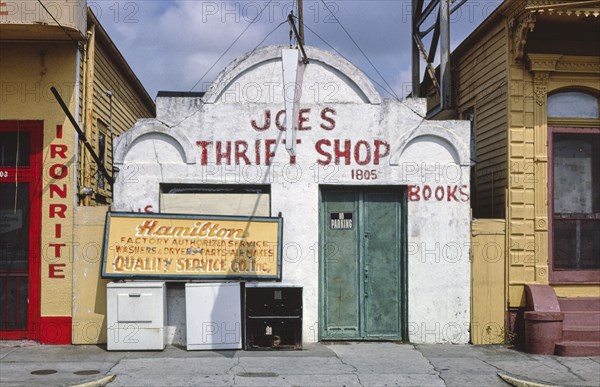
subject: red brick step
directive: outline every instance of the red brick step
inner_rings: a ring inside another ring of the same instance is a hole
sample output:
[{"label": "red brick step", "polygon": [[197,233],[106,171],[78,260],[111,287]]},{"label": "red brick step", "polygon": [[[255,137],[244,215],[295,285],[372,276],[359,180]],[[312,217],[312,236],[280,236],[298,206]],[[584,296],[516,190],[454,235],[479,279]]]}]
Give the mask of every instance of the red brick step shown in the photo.
[{"label": "red brick step", "polygon": [[600,327],[586,326],[569,326],[567,327],[563,327],[563,341],[569,341],[600,342]]},{"label": "red brick step", "polygon": [[600,342],[569,341],[563,341],[555,345],[555,354],[561,356],[600,356]]},{"label": "red brick step", "polygon": [[600,311],[564,311],[564,319],[563,323],[565,327],[576,326],[588,326],[595,327],[600,326]]},{"label": "red brick step", "polygon": [[564,312],[567,311],[593,311],[600,312],[600,297],[588,297],[570,298],[566,298],[557,298],[560,306],[560,310]]}]

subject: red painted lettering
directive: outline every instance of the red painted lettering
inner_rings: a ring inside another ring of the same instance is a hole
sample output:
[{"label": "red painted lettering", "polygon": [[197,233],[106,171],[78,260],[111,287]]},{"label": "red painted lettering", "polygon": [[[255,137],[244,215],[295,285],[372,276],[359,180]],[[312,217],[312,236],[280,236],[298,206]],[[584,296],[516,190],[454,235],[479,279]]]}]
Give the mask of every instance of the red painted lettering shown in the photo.
[{"label": "red painted lettering", "polygon": [[49,217],[51,218],[55,218],[57,217],[62,218],[66,218],[66,214],[67,206],[64,204],[50,204],[49,207]]},{"label": "red painted lettering", "polygon": [[[371,153],[370,144],[365,141],[360,140],[356,144],[354,150],[354,157],[357,164],[363,166],[368,164],[371,160]],[[361,145],[364,146],[365,150],[365,158],[361,160],[361,148],[360,150]]]},{"label": "red painted lettering", "polygon": [[285,128],[282,123],[282,116],[286,115],[285,114],[285,110],[280,110],[277,114],[275,119],[276,127],[281,131],[285,131]]},{"label": "red painted lettering", "polygon": [[55,238],[61,238],[62,232],[62,225],[60,224],[55,224]]},{"label": "red painted lettering", "polygon": [[447,186],[447,201],[451,201],[453,200],[457,202],[459,201],[456,195],[456,194],[458,187],[456,186]]},{"label": "red painted lettering", "polygon": [[409,186],[408,187],[408,200],[412,202],[416,201],[420,201],[420,197],[419,192],[420,192],[420,188],[419,186],[411,185]]},{"label": "red painted lettering", "polygon": [[305,117],[305,114],[310,114],[311,110],[310,108],[305,108],[307,109],[300,109],[298,116],[298,130],[310,130],[313,128],[310,126],[304,126],[304,123],[306,123],[309,121],[309,117]]},{"label": "red painted lettering", "polygon": [[68,169],[65,165],[61,164],[55,164],[50,167],[49,172],[50,177],[54,179],[61,179],[65,178],[68,174]]},{"label": "red painted lettering", "polygon": [[256,140],[255,143],[255,157],[256,165],[260,165],[261,155],[260,157],[261,148],[260,143],[261,145],[261,140]]},{"label": "red painted lettering", "polygon": [[321,112],[321,118],[322,120],[327,122],[329,124],[322,123],[320,126],[322,129],[330,131],[334,129],[336,125],[336,121],[332,118],[326,115],[329,113],[333,115],[337,114],[335,110],[331,108],[324,108]]},{"label": "red painted lettering", "polygon": [[64,271],[63,269],[67,266],[64,264],[49,264],[48,268],[49,272],[48,276],[50,277],[48,278],[65,278]]},{"label": "red painted lettering", "polygon": [[54,198],[56,196],[55,195],[61,198],[66,198],[67,196],[67,185],[65,184],[62,185],[62,188],[55,184],[50,184],[49,187],[50,194],[50,198]]},{"label": "red painted lettering", "polygon": [[422,195],[424,200],[427,201],[431,198],[432,194],[432,190],[430,186],[426,185],[425,185],[422,190]]},{"label": "red painted lettering", "polygon": [[249,159],[246,155],[246,151],[248,150],[248,143],[245,141],[236,141],[235,144],[235,164],[238,165],[240,164],[240,160],[243,160],[247,166],[248,165],[251,164]]},{"label": "red painted lettering", "polygon": [[[466,202],[469,200],[470,196],[468,192],[469,187],[467,185],[457,186],[437,186],[433,188],[427,184],[421,188],[418,186],[408,186],[408,201],[420,201],[422,197],[426,201],[432,198],[439,202],[447,201],[448,202]],[[460,199],[457,195],[457,190],[460,195]]]},{"label": "red painted lettering", "polygon": [[57,125],[56,130],[56,138],[61,139],[62,137],[63,132],[62,129],[62,125]]},{"label": "red painted lettering", "polygon": [[331,154],[323,149],[323,146],[331,147],[331,143],[329,140],[325,139],[321,139],[316,142],[315,146],[316,150],[320,155],[325,157],[324,161],[320,159],[316,161],[320,165],[329,165],[331,162],[332,158]]},{"label": "red painted lettering", "polygon": [[461,199],[464,203],[465,202],[469,201],[470,197],[470,195],[468,191],[469,187],[466,185],[462,185],[459,191],[461,195]]},{"label": "red painted lettering", "polygon": [[59,258],[61,257],[61,248],[65,246],[67,246],[63,243],[50,243],[49,245],[50,247],[54,247],[54,257]]},{"label": "red painted lettering", "polygon": [[276,140],[271,139],[267,139],[266,141],[265,139],[265,165],[271,165],[271,159],[275,156],[275,152],[272,149],[275,144],[276,144]]},{"label": "red painted lettering", "polygon": [[340,164],[340,159],[343,158],[345,159],[345,165],[349,165],[351,160],[351,140],[344,140],[344,148],[343,150],[340,148],[341,142],[338,138],[334,142],[334,148],[335,164],[338,165]]},{"label": "red painted lettering", "polygon": [[197,141],[197,145],[201,147],[201,165],[205,165],[204,166],[208,164],[208,146],[212,144],[212,141]]},{"label": "red painted lettering", "polygon": [[222,145],[223,145],[221,141],[217,141],[216,146],[216,163],[217,165],[221,165],[223,160],[225,160],[226,164],[229,165],[231,164],[231,143],[230,141],[226,141],[225,145],[225,152],[222,151]]},{"label": "red painted lettering", "polygon": [[445,190],[443,186],[437,186],[435,190],[435,197],[438,201],[442,201],[444,199],[445,191]]},{"label": "red painted lettering", "polygon": [[67,159],[66,153],[67,149],[68,149],[66,145],[55,144],[51,144],[50,147],[50,158],[53,159],[59,156],[63,159]]},{"label": "red painted lettering", "polygon": [[271,112],[268,108],[264,113],[264,122],[263,126],[258,126],[256,122],[256,120],[251,120],[251,125],[254,130],[259,131],[264,131],[270,128],[271,124]]},{"label": "red painted lettering", "polygon": [[379,165],[380,161],[381,158],[386,157],[389,155],[390,149],[390,145],[386,142],[379,140],[375,140],[374,163],[375,165]]}]

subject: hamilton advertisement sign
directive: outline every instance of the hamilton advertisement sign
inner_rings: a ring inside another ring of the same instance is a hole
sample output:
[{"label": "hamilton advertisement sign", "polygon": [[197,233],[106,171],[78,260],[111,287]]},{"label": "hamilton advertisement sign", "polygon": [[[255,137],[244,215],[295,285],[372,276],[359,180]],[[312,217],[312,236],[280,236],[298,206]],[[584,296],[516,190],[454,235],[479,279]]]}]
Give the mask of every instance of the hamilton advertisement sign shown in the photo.
[{"label": "hamilton advertisement sign", "polygon": [[283,218],[156,214],[109,212],[106,221],[103,251],[102,277],[107,278],[125,278],[140,279],[144,278],[175,279],[248,279],[281,280],[282,242]]}]

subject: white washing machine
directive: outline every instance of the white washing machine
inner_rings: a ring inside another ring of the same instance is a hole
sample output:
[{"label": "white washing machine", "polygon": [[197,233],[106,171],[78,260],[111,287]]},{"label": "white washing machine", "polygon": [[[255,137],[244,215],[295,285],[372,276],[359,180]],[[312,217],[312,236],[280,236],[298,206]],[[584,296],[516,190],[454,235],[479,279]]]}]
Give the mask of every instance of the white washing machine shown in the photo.
[{"label": "white washing machine", "polygon": [[166,345],[166,287],[164,282],[127,282],[121,283],[109,282],[107,286],[107,350],[163,350]]},{"label": "white washing machine", "polygon": [[241,291],[239,282],[226,282],[222,283],[186,283],[186,324],[187,350],[238,349],[242,349]]}]

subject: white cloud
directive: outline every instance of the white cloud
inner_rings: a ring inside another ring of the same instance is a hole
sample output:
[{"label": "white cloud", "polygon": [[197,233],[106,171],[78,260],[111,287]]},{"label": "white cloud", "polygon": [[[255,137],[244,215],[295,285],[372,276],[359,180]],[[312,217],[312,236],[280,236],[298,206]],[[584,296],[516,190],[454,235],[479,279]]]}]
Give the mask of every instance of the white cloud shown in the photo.
[{"label": "white cloud", "polygon": [[[152,96],[159,90],[189,90],[206,72],[258,14],[259,10],[268,4],[263,13],[248,29],[230,51],[207,75],[202,83],[211,81],[234,58],[252,49],[285,18],[292,6],[292,0],[269,1],[265,0],[212,1],[200,0],[117,1],[90,2],[92,8],[100,11],[99,19]],[[411,0],[329,0],[327,4],[376,67],[399,96],[405,96],[406,82],[410,82]],[[305,24],[381,85],[385,83],[331,15],[320,0],[304,0]],[[497,5],[500,1],[468,1],[452,20],[452,39],[462,39]],[[283,25],[262,44],[289,44],[289,26]],[[307,28],[305,32],[307,44],[331,50]]]}]

